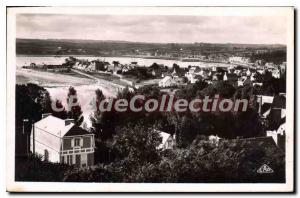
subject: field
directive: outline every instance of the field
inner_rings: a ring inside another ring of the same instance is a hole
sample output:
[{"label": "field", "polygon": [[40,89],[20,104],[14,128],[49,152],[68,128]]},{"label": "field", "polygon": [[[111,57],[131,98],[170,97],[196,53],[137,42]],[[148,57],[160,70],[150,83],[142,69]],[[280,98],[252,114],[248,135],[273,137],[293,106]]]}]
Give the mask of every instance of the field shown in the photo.
[{"label": "field", "polygon": [[62,74],[63,73],[56,73],[40,71],[31,70],[23,69],[17,69],[16,72],[16,83],[19,84],[34,83],[45,86],[49,86],[50,87],[63,85],[66,86],[73,85],[71,86],[86,85],[94,83],[95,83],[95,81],[71,72]]}]

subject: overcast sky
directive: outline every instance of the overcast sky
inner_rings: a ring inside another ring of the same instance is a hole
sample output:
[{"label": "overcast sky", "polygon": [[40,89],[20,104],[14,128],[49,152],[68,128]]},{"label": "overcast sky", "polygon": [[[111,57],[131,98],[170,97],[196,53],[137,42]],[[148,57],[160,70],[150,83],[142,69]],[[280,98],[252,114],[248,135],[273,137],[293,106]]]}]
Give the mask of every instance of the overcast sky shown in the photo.
[{"label": "overcast sky", "polygon": [[23,14],[17,16],[17,38],[55,39],[82,39],[105,40],[119,40],[141,42],[178,43],[209,42],[210,43],[238,43],[271,44],[286,44],[286,19],[283,17],[269,17],[265,16],[255,17],[229,17],[193,16],[135,16],[101,15],[75,15]]}]

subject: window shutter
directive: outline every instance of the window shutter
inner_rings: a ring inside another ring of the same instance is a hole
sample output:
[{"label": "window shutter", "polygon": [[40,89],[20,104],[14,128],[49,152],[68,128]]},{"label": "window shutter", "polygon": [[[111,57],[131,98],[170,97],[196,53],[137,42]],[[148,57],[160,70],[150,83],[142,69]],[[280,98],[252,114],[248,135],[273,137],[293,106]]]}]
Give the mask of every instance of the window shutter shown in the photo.
[{"label": "window shutter", "polygon": [[80,141],[80,145],[82,148],[83,144],[83,138],[81,138]]},{"label": "window shutter", "polygon": [[71,147],[74,147],[74,139],[72,139],[71,142]]}]

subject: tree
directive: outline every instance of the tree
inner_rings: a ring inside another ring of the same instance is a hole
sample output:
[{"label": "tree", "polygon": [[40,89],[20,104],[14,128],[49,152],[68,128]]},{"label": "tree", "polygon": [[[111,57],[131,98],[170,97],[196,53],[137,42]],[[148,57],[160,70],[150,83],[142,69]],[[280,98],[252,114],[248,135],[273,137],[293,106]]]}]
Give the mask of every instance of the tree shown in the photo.
[{"label": "tree", "polygon": [[183,83],[188,83],[188,78],[184,76],[183,79]]},{"label": "tree", "polygon": [[71,56],[67,58],[66,57],[64,65],[66,65],[68,67],[73,67],[75,64],[77,60],[77,59]]},{"label": "tree", "polygon": [[175,70],[175,72],[179,72],[180,70],[180,66],[178,64],[174,63],[173,66],[173,70]]},{"label": "tree", "polygon": [[105,112],[101,112],[99,108],[101,101],[105,100],[105,97],[103,93],[100,89],[98,89],[95,91],[96,97],[96,108],[92,115],[90,115],[90,119],[92,123],[93,128],[97,138],[99,137],[102,130],[102,126],[101,126],[103,114]]},{"label": "tree", "polygon": [[118,128],[116,134],[113,139],[113,145],[117,150],[119,155],[119,159],[123,159],[127,158],[128,161],[133,161],[137,164],[142,164],[146,162],[150,162],[154,163],[160,160],[159,154],[157,148],[161,142],[161,138],[158,133],[155,129],[155,126],[150,127],[145,125],[141,123],[137,123],[136,125],[128,124],[126,127]]},{"label": "tree", "polygon": [[16,138],[16,147],[15,149],[16,155],[24,155],[28,149],[29,142],[29,138],[31,131],[31,124],[40,120],[43,113],[52,113],[51,103],[51,99],[49,94],[47,90],[35,84],[29,83],[26,85],[16,85],[16,95],[15,102],[16,106],[15,111],[15,122],[16,132],[15,130]]},{"label": "tree", "polygon": [[159,69],[160,67],[155,61],[150,67],[150,68],[155,69]]},{"label": "tree", "polygon": [[217,93],[220,97],[221,98],[232,98],[235,92],[235,89],[230,83],[222,81],[220,81],[215,84],[208,85],[207,87],[200,92],[199,92],[202,97],[207,96],[214,97]]},{"label": "tree", "polygon": [[42,109],[43,113],[51,113],[53,111],[52,108],[51,104],[52,102],[50,95],[48,91],[44,91],[46,92],[43,92],[41,101],[40,102]]},{"label": "tree", "polygon": [[81,124],[83,120],[81,107],[80,107],[77,96],[77,92],[74,87],[70,86],[69,89],[67,100],[68,108],[68,117],[74,119],[76,124],[79,125]]},{"label": "tree", "polygon": [[67,112],[63,106],[60,100],[56,99],[55,102],[56,108],[59,109],[64,109],[61,111],[57,111],[53,110],[52,113],[53,116],[63,119],[66,119],[68,117],[68,113]]}]

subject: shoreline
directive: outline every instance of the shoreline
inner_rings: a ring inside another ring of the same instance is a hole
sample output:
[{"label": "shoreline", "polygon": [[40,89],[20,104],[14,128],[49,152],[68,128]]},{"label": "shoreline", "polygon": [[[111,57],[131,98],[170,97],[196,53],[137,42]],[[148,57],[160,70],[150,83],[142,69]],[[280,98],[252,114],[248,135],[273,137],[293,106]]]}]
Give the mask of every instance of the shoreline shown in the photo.
[{"label": "shoreline", "polygon": [[[194,61],[193,60],[187,61],[189,59],[187,58],[180,58],[172,57],[154,56],[133,56],[129,55],[117,56],[109,56],[91,55],[93,54],[85,55],[59,55],[61,56],[53,55],[33,55],[21,54],[17,54],[16,57],[52,57],[56,58],[73,57],[90,57],[109,58],[133,58],[150,59],[154,59],[167,60],[171,60],[183,62],[188,62],[201,63],[210,63],[229,64],[225,62],[215,61],[204,60]],[[181,60],[184,59],[186,60]]]}]

